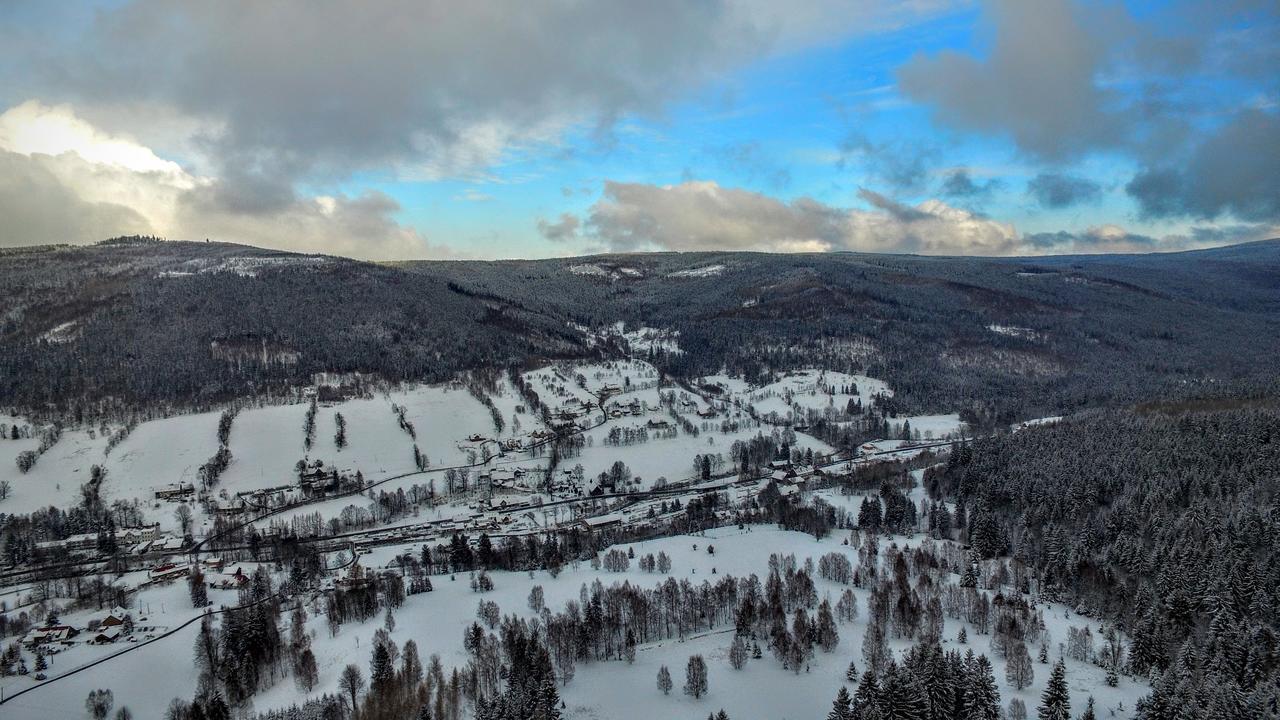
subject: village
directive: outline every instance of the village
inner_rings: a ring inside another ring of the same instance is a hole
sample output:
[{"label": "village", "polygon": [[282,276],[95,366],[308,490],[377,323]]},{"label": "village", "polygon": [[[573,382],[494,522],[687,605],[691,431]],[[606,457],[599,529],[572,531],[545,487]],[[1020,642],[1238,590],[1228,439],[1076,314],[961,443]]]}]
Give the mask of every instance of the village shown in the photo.
[{"label": "village", "polygon": [[[115,646],[155,642],[199,619],[202,610],[182,601],[195,575],[210,594],[207,609],[234,606],[258,569],[271,569],[270,557],[282,543],[302,541],[338,563],[326,582],[311,587],[309,605],[321,609],[325,594],[363,586],[375,575],[361,560],[389,548],[434,547],[460,537],[476,552],[487,542],[571,531],[597,537],[661,535],[683,516],[685,505],[712,494],[723,498],[715,511],[718,522],[731,522],[767,491],[795,504],[831,483],[826,478],[875,463],[898,462],[942,449],[965,432],[959,421],[916,419],[926,434],[865,443],[851,452],[840,452],[803,431],[815,418],[845,418],[847,407],[891,392],[879,381],[830,373],[804,373],[781,380],[776,387],[745,389],[730,378],[708,378],[694,386],[664,384],[655,368],[641,361],[549,366],[522,376],[525,393],[512,386],[489,395],[465,423],[414,415],[414,395],[314,404],[319,417],[346,415],[353,437],[336,464],[303,458],[287,471],[292,483],[249,482],[248,468],[262,450],[241,450],[239,426],[256,421],[254,410],[241,411],[230,431],[232,460],[221,485],[210,488],[183,477],[127,478],[112,476],[118,497],[133,492],[148,506],[151,523],[116,528],[109,541],[102,533],[82,533],[36,543],[33,559],[104,577],[120,602],[103,611],[65,610],[57,599],[18,595],[6,605],[31,622],[0,683],[20,690],[74,666],[110,658]],[[387,438],[356,434],[382,403],[408,406],[390,437],[411,441],[413,465],[386,466]],[[759,437],[788,450],[747,472],[733,456]],[[33,590],[51,585],[19,566],[8,576]],[[405,427],[452,427],[454,438],[429,437]],[[444,390],[452,408],[476,403],[471,394]],[[404,507],[392,513],[378,511],[388,498],[398,498]],[[442,409],[438,396],[427,395],[427,404]],[[498,413],[511,418],[498,426],[490,421]],[[289,467],[276,456],[273,467]],[[278,416],[280,407],[261,411]]]}]

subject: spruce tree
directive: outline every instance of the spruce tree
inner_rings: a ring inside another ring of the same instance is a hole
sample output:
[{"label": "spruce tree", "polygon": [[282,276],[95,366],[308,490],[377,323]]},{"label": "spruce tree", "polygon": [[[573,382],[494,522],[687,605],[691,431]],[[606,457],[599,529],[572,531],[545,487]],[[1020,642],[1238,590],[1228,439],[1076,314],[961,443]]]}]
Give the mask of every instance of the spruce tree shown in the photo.
[{"label": "spruce tree", "polygon": [[1052,670],[1049,680],[1043,693],[1038,711],[1038,720],[1071,720],[1070,713],[1070,702],[1069,693],[1065,677],[1065,666],[1063,660],[1059,659]]},{"label": "spruce tree", "polygon": [[981,655],[975,661],[964,694],[963,704],[964,710],[964,720],[1000,720],[1001,715],[999,691],[995,680],[991,663],[985,655]]},{"label": "spruce tree", "polygon": [[927,697],[919,681],[912,672],[891,662],[887,671],[881,688],[878,709],[884,720],[926,720],[929,716],[929,706]]},{"label": "spruce tree", "polygon": [[853,714],[852,701],[846,688],[841,686],[833,703],[833,707],[828,716],[828,720],[853,720]]}]

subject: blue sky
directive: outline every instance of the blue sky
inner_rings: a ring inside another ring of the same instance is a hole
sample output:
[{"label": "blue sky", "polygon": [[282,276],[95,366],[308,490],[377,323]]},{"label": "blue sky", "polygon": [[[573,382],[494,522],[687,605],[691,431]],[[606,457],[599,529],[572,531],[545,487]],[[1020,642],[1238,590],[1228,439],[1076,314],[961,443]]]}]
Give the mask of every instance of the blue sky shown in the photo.
[{"label": "blue sky", "polygon": [[379,259],[418,257],[537,257],[607,251],[729,249],[1007,254],[1171,250],[1280,236],[1280,89],[1275,68],[1280,25],[1273,3],[1080,3],[1063,0],[892,3],[815,1],[786,8],[759,2],[582,3],[560,0],[521,4],[344,3],[227,3],[212,7],[134,0],[72,6],[16,0],[0,13],[0,163],[13,180],[0,186],[0,209],[13,219],[0,234],[0,245],[90,241],[123,232],[151,232],[175,238],[203,237]]}]

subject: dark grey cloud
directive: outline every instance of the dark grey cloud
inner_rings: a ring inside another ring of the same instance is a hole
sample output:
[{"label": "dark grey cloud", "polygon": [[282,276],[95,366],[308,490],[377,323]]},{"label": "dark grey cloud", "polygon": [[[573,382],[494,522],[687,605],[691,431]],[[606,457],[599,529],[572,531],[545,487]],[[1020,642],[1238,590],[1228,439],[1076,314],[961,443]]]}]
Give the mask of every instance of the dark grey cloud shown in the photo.
[{"label": "dark grey cloud", "polygon": [[411,0],[379,2],[286,0],[268,3],[244,0],[210,3],[174,3],[167,0],[136,0],[105,10],[77,48],[32,71],[41,77],[41,89],[64,99],[92,104],[160,103],[206,123],[197,144],[217,163],[217,175],[229,181],[216,197],[227,209],[251,213],[286,207],[292,200],[290,185],[300,179],[344,177],[360,170],[394,168],[402,174],[431,176],[482,173],[511,145],[554,139],[569,126],[607,128],[623,114],[658,114],[665,103],[771,48],[778,32],[725,2],[565,2],[545,0],[514,4],[490,0],[463,3]]},{"label": "dark grey cloud", "polygon": [[1033,177],[1027,184],[1027,191],[1042,207],[1059,209],[1082,203],[1093,202],[1101,198],[1102,188],[1100,184],[1087,178],[1060,173],[1046,172]]},{"label": "dark grey cloud", "polygon": [[988,16],[994,30],[994,42],[988,58],[982,59],[948,50],[931,57],[918,54],[898,70],[900,86],[909,97],[932,106],[941,121],[961,128],[1010,136],[1022,149],[1044,158],[1063,159],[1096,147],[1113,145],[1127,134],[1124,117],[1110,109],[1112,96],[1095,81],[1106,54],[1100,38],[1090,32],[1082,15],[1070,0],[995,0],[988,5]]},{"label": "dark grey cloud", "polygon": [[1025,235],[1023,241],[1037,252],[1046,253],[1135,253],[1184,249],[1187,245],[1187,239],[1178,235],[1160,239],[1139,233],[1134,233],[1114,225],[1104,225],[1076,233],[1064,231],[1036,233]]},{"label": "dark grey cloud", "polygon": [[940,190],[941,195],[945,197],[969,199],[988,196],[1003,185],[998,179],[991,179],[981,183],[975,182],[967,168],[956,168],[945,174]]},{"label": "dark grey cloud", "polygon": [[578,217],[570,213],[562,213],[557,221],[550,221],[541,218],[537,222],[537,227],[539,234],[551,241],[560,242],[576,239],[581,224]]},{"label": "dark grey cloud", "polygon": [[930,213],[894,200],[886,196],[871,190],[863,188],[858,191],[858,197],[875,207],[888,213],[891,217],[904,222],[912,222],[925,220],[931,217]]},{"label": "dark grey cloud", "polygon": [[1137,17],[1121,4],[1090,3],[1079,0],[990,0],[983,15],[993,38],[985,58],[948,50],[932,55],[918,54],[898,69],[899,86],[908,97],[930,106],[942,123],[966,130],[1009,137],[1028,155],[1056,162],[1075,158],[1094,150],[1117,149],[1146,159],[1167,153],[1195,134],[1190,115],[1212,109],[1208,98],[1189,99],[1179,78],[1204,71],[1235,77],[1239,63],[1262,64],[1277,51],[1260,49],[1275,33],[1274,2],[1268,12],[1262,3],[1240,2],[1206,3],[1174,2]]},{"label": "dark grey cloud", "polygon": [[1137,174],[1126,186],[1126,192],[1136,200],[1144,217],[1187,217],[1199,219],[1213,219],[1226,214],[1247,222],[1280,222],[1280,115],[1255,109],[1243,111],[1193,149],[1186,160],[1149,167]]}]

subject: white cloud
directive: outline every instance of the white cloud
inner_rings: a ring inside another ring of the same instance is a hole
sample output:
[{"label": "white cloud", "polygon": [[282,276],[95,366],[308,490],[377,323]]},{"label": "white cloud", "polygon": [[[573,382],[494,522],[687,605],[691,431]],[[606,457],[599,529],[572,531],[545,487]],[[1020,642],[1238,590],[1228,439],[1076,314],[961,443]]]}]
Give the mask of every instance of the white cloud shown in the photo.
[{"label": "white cloud", "polygon": [[177,239],[214,238],[266,247],[381,259],[442,255],[416,231],[393,220],[400,206],[387,195],[371,191],[357,196],[291,197],[263,212],[232,212],[215,195],[221,187],[219,179],[195,175],[129,138],[108,134],[79,117],[69,106],[50,106],[31,100],[0,114],[0,209],[6,221],[0,229],[0,246],[52,243],[86,243],[125,233],[150,233]]},{"label": "white cloud", "polygon": [[[588,211],[586,236],[614,250],[745,250],[783,252],[818,252],[840,250],[942,254],[1009,254],[1019,250],[1019,237],[1014,227],[932,200],[911,207],[866,190],[861,196],[874,207],[870,210],[836,208],[808,198],[787,202],[749,190],[726,188],[709,181],[691,181],[676,185],[659,186],[633,183],[606,182],[603,197]],[[557,226],[567,225],[563,218]]]}]

